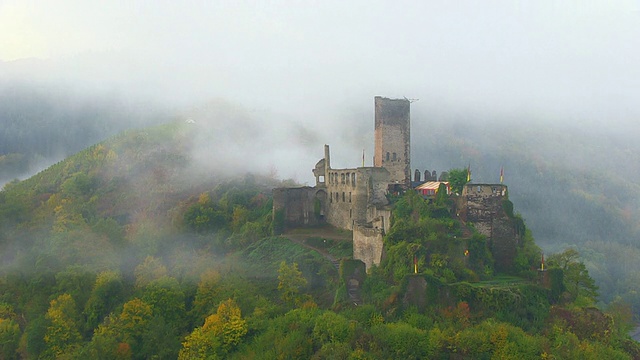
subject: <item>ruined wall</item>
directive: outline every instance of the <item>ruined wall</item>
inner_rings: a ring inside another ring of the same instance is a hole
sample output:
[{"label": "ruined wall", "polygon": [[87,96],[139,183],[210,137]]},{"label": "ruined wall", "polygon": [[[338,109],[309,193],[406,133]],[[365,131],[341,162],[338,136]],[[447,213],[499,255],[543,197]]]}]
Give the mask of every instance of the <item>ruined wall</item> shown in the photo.
[{"label": "ruined wall", "polygon": [[511,269],[513,265],[513,260],[516,254],[516,249],[520,241],[520,236],[517,232],[513,220],[508,216],[504,210],[503,203],[506,199],[507,189],[506,185],[496,184],[466,184],[463,190],[462,197],[462,202],[459,213],[460,217],[465,221],[473,224],[477,231],[486,236],[495,261],[495,266],[498,271],[503,271]]},{"label": "ruined wall", "polygon": [[360,260],[365,263],[367,271],[374,265],[379,265],[383,255],[383,230],[379,228],[374,228],[356,224],[353,230],[353,258],[356,260]]},{"label": "ruined wall", "polygon": [[355,223],[365,223],[370,221],[367,216],[367,209],[371,206],[387,204],[386,193],[386,186],[389,178],[389,174],[387,170],[383,168],[379,168],[365,167],[367,168],[347,169],[327,169],[328,179],[325,183],[326,189],[328,195],[327,212],[327,222],[337,227],[345,229],[352,230]]},{"label": "ruined wall", "polygon": [[325,190],[312,187],[300,187],[298,188],[279,188],[273,189],[273,216],[275,221],[278,216],[282,217],[284,230],[291,227],[318,225],[324,223],[327,210],[326,204],[327,200],[327,194]]},{"label": "ruined wall", "polygon": [[384,167],[391,173],[390,182],[409,185],[411,180],[410,155],[410,102],[405,99],[390,99],[377,96],[374,101],[375,103],[375,140],[374,163],[374,167]]}]

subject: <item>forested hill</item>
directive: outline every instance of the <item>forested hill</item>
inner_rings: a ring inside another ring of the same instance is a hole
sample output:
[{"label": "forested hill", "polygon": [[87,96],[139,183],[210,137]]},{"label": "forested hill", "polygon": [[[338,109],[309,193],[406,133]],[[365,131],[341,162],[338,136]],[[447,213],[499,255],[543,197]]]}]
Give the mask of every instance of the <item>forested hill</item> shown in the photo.
[{"label": "forested hill", "polygon": [[166,110],[156,104],[142,101],[135,101],[107,93],[99,94],[85,94],[78,91],[72,91],[61,85],[57,87],[42,85],[38,86],[18,82],[0,84],[0,185],[16,178],[26,178],[56,161],[61,160],[91,145],[101,141],[126,129],[139,128],[167,121]]},{"label": "forested hill", "polygon": [[429,122],[412,121],[415,130],[412,166],[422,169],[446,170],[452,167],[471,168],[473,182],[499,182],[500,168],[504,168],[504,180],[516,209],[523,217],[536,240],[546,253],[560,252],[569,247],[576,249],[600,288],[601,301],[607,304],[619,300],[632,304],[635,314],[640,314],[640,294],[635,289],[640,277],[640,231],[640,164],[632,159],[640,157],[640,148],[633,138],[633,127],[615,127],[564,125],[564,121],[524,118],[505,119],[492,121],[473,115],[462,118],[440,113],[435,115],[421,117]]},{"label": "forested hill", "polygon": [[[198,123],[179,121],[155,127],[127,131],[79,152],[24,181],[9,183],[0,194],[0,344],[0,358],[136,359],[157,358],[199,359],[296,358],[403,358],[408,359],[464,357],[471,358],[639,358],[640,347],[625,336],[629,326],[628,308],[621,306],[608,314],[591,307],[595,294],[587,272],[571,251],[549,260],[554,268],[550,289],[536,281],[539,252],[530,236],[524,241],[513,275],[496,277],[485,239],[478,234],[463,240],[458,223],[449,215],[450,199],[442,197],[431,205],[412,192],[397,200],[393,226],[385,240],[389,257],[368,275],[350,258],[350,244],[314,237],[296,241],[272,236],[270,188],[286,184],[255,174],[239,174],[202,159],[199,138],[213,139]],[[362,307],[349,301],[350,274],[359,276]],[[341,260],[340,269],[312,248],[320,248]],[[419,256],[420,274],[411,274],[413,253]]]}]

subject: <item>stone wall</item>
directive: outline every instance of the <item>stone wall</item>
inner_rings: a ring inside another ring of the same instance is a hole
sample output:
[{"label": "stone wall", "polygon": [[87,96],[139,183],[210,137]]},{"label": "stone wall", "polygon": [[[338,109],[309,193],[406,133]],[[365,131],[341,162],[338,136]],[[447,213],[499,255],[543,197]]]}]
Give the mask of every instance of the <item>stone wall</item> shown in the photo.
[{"label": "stone wall", "polygon": [[508,216],[504,210],[503,203],[507,198],[507,186],[500,184],[468,184],[463,188],[462,199],[462,203],[459,210],[459,215],[463,221],[472,223],[477,231],[486,236],[495,261],[495,266],[498,271],[504,271],[512,268],[516,252],[517,247],[520,241],[520,236],[517,232],[513,220]]},{"label": "stone wall", "polygon": [[379,265],[383,255],[383,230],[379,228],[374,228],[356,224],[353,230],[353,259],[360,260],[365,263],[367,271],[374,265]]},{"label": "stone wall", "polygon": [[327,195],[326,191],[313,187],[300,187],[296,188],[279,188],[273,189],[273,211],[274,221],[281,213],[284,229],[301,226],[312,226],[321,224],[325,222]]},{"label": "stone wall", "polygon": [[387,203],[386,194],[386,185],[389,178],[389,174],[387,170],[383,168],[364,167],[355,169],[328,169],[325,184],[325,188],[328,195],[327,210],[327,222],[337,227],[349,230],[353,230],[353,225],[357,223],[365,223],[370,221],[367,216],[369,207],[374,206],[383,205]]}]

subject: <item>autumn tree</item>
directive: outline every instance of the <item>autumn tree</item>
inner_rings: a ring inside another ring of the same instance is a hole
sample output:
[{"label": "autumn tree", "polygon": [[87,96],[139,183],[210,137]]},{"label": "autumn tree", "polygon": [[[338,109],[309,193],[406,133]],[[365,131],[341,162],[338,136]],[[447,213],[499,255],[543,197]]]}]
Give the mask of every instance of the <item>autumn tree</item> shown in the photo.
[{"label": "autumn tree", "polygon": [[46,345],[46,349],[43,355],[46,358],[57,358],[66,353],[73,351],[79,345],[82,340],[79,327],[79,316],[77,311],[75,302],[69,294],[64,294],[51,301],[50,306],[45,317],[48,323],[44,338]]},{"label": "autumn tree", "polygon": [[246,321],[242,318],[240,309],[232,298],[220,303],[216,313],[207,317],[203,326],[195,329],[191,334],[186,337],[182,350],[180,351],[178,359],[212,359],[223,358],[227,353],[238,345],[248,330]]}]

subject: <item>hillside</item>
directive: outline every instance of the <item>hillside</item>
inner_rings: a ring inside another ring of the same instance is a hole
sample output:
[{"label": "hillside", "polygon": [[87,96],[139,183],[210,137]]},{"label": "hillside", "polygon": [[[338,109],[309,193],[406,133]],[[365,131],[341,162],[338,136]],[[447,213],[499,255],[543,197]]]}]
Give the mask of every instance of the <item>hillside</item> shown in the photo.
[{"label": "hillside", "polygon": [[509,187],[511,199],[531,230],[537,242],[547,254],[561,251],[570,247],[576,249],[600,288],[602,302],[608,304],[616,299],[625,301],[633,306],[635,314],[640,314],[640,297],[634,289],[640,275],[640,266],[636,260],[640,254],[640,224],[637,220],[640,213],[640,186],[637,180],[640,173],[640,166],[629,159],[640,157],[640,149],[627,128],[593,130],[589,127],[579,128],[538,120],[537,125],[527,118],[521,122],[479,119],[475,117],[460,119],[440,114],[430,121],[428,131],[420,127],[425,125],[416,122],[420,135],[413,151],[418,154],[437,154],[422,158],[416,156],[413,166],[422,169],[448,169],[452,167],[465,168],[470,164],[473,182],[499,182],[500,167],[504,167],[505,182]]},{"label": "hillside", "polygon": [[[333,244],[332,239],[271,237],[271,188],[283,184],[260,175],[234,174],[195,160],[202,134],[202,127],[181,121],[146,129],[125,132],[82,151],[24,181],[8,184],[0,194],[1,294],[2,357],[9,358],[265,358],[449,358],[455,354],[475,358],[505,357],[608,358],[638,358],[640,349],[626,338],[625,308],[606,314],[577,302],[589,304],[588,274],[575,289],[552,279],[552,291],[539,285],[532,270],[540,254],[529,236],[517,268],[511,276],[495,276],[481,237],[454,240],[451,236],[460,231],[447,213],[445,203],[431,204],[409,198],[399,198],[393,228],[385,240],[389,256],[367,276],[348,257],[344,244]],[[359,274],[361,306],[354,306],[349,299],[350,274]],[[420,273],[413,276],[411,252],[430,254],[419,259]],[[339,272],[324,252],[342,256]],[[562,264],[569,269],[580,269],[580,263],[570,256]],[[461,250],[466,245],[472,250],[467,263]]]}]

